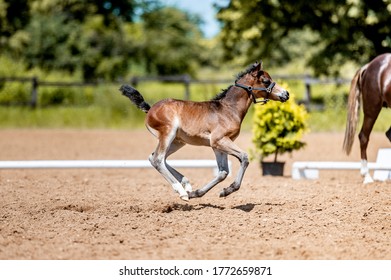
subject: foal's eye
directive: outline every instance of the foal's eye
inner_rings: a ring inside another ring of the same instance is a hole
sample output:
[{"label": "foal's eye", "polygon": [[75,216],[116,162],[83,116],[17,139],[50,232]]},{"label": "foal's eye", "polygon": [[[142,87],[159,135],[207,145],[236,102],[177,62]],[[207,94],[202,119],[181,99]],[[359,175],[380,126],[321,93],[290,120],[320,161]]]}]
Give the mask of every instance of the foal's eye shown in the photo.
[{"label": "foal's eye", "polygon": [[271,81],[268,79],[263,79],[262,82],[267,86],[271,84]]}]

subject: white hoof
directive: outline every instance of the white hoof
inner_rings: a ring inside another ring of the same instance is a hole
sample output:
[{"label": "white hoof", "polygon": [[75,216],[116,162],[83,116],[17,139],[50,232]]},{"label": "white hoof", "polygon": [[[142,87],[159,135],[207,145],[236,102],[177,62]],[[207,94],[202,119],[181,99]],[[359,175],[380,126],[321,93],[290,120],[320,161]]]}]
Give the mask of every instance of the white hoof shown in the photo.
[{"label": "white hoof", "polygon": [[185,201],[188,202],[189,201],[189,197],[186,193],[186,195],[181,195],[180,198]]},{"label": "white hoof", "polygon": [[374,181],[372,178],[369,174],[366,174],[364,178],[364,182],[362,183],[367,184],[375,182]]}]

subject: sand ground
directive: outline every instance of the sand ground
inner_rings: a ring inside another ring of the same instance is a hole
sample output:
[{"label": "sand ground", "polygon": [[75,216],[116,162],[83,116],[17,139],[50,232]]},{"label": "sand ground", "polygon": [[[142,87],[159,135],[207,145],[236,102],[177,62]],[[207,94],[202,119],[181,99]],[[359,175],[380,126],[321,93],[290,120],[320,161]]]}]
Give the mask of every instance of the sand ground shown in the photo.
[{"label": "sand ground", "polygon": [[[291,162],[300,160],[359,161],[358,144],[356,140],[351,157],[344,155],[342,149],[343,133],[309,133],[304,139],[307,143],[306,149],[279,158],[286,161],[284,177],[262,176],[258,162],[251,162],[240,190],[226,198],[219,198],[220,189],[229,185],[234,178],[230,177],[201,198],[192,200],[188,203],[181,201],[162,177],[154,169],[102,169],[0,170],[0,259],[148,259],[288,259],[391,259],[391,181],[364,185],[358,171],[321,171],[318,180],[292,180],[291,175]],[[77,159],[147,159],[156,144],[155,140],[147,131],[89,130],[8,130],[0,130],[0,160]],[[213,159],[214,155],[210,148],[187,146],[171,157],[178,159]],[[200,187],[213,177],[212,169],[182,169],[183,173],[189,178],[194,188]],[[376,161],[377,149],[391,147],[386,137],[381,133],[374,133],[369,144],[369,161]],[[243,149],[248,150],[252,147],[250,132],[243,132],[236,141]],[[231,158],[234,176],[239,168],[236,159]]]}]

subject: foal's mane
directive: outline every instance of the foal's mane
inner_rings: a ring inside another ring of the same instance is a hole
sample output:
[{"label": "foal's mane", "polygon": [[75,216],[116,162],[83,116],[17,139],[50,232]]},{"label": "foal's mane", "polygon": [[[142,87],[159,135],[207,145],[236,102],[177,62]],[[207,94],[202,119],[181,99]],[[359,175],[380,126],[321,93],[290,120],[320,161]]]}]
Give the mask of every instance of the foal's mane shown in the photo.
[{"label": "foal's mane", "polygon": [[[250,73],[260,64],[256,63],[253,63],[255,64],[251,65],[245,70],[241,72],[236,75],[235,83],[241,78],[246,75]],[[228,91],[231,89],[232,85],[225,89],[223,90],[212,99],[210,100],[215,101],[217,101],[222,99],[226,97]]]},{"label": "foal's mane", "polygon": [[227,93],[232,86],[231,84],[228,88],[223,90],[213,98],[212,97],[211,101],[217,101],[222,99],[226,97]]}]

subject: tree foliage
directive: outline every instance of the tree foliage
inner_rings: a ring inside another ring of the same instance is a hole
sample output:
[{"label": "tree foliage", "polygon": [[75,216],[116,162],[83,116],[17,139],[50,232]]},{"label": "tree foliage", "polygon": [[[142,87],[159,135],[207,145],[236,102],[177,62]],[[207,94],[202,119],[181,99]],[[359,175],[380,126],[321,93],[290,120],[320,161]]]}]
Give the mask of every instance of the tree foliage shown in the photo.
[{"label": "tree foliage", "polygon": [[[313,68],[316,74],[338,74],[340,65],[348,61],[353,61],[359,64],[367,63],[370,59],[379,54],[391,51],[391,0],[320,0],[316,1],[298,0],[255,0],[251,1],[237,0],[231,0],[227,6],[219,8],[218,16],[223,25],[222,38],[227,56],[231,58],[244,54],[249,59],[245,62],[253,61],[255,57],[268,57],[270,61],[277,63],[289,61],[296,55],[306,58],[306,53],[311,46],[315,46],[315,50],[311,57],[307,57],[307,63]],[[291,43],[300,43],[300,35],[297,31],[310,30],[313,35],[309,40],[307,37],[307,46],[301,49],[300,53],[290,52]]]},{"label": "tree foliage", "polygon": [[[143,14],[145,40],[143,49],[145,50],[145,61],[147,66],[148,72],[155,72],[166,75],[173,74],[181,74],[185,73],[194,74],[194,69],[191,61],[196,61],[202,49],[200,42],[201,38],[201,32],[199,28],[200,20],[198,17],[193,17],[188,14],[171,7],[166,7]],[[168,65],[167,61],[172,61]],[[164,30],[164,36],[162,33]]]},{"label": "tree foliage", "polygon": [[5,54],[22,61],[30,68],[38,67],[47,71],[56,70],[64,70],[70,73],[78,72],[87,81],[98,79],[112,80],[116,78],[125,76],[133,64],[146,65],[148,70],[157,74],[173,74],[192,73],[194,65],[198,63],[197,55],[201,50],[200,38],[199,19],[174,8],[162,8],[159,0],[108,0],[104,1],[90,0],[0,0],[0,54]]}]

